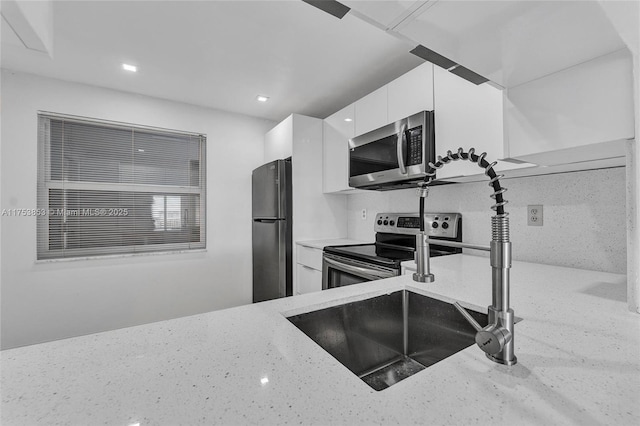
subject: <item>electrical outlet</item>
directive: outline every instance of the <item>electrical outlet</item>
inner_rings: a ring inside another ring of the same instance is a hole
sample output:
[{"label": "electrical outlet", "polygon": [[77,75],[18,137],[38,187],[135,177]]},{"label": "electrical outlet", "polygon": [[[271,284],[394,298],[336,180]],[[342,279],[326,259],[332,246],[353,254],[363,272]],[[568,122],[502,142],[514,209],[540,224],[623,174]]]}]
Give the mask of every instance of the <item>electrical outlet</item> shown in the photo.
[{"label": "electrical outlet", "polygon": [[366,209],[362,209],[361,214],[361,218],[362,220],[366,220],[367,216],[367,211]]},{"label": "electrical outlet", "polygon": [[527,205],[527,224],[530,226],[543,226],[543,205]]}]

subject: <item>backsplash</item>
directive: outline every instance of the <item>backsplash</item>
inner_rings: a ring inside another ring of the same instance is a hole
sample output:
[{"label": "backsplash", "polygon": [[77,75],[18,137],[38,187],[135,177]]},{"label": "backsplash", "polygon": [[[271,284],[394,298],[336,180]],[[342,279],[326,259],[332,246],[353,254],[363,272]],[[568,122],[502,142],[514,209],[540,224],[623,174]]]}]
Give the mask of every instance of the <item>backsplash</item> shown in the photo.
[{"label": "backsplash", "polygon": [[[625,167],[506,179],[500,182],[508,189],[504,198],[510,202],[505,207],[510,219],[514,261],[518,260],[616,273],[626,273],[626,254]],[[488,245],[491,238],[491,191],[486,182],[478,182],[431,187],[425,208],[427,212],[460,212],[463,218],[463,240],[468,243]],[[418,212],[418,195],[415,189],[381,192],[374,191],[348,195],[348,238],[370,241],[374,239],[373,224],[376,212]],[[543,226],[527,226],[527,205],[543,204]],[[362,209],[367,209],[367,218],[362,220]]]}]

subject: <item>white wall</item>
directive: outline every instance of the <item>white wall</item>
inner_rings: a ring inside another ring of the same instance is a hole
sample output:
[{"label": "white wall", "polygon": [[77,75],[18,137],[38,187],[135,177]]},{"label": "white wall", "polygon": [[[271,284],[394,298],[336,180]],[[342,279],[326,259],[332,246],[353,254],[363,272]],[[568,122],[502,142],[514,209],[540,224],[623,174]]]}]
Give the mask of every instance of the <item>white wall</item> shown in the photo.
[{"label": "white wall", "polygon": [[[628,249],[628,304],[631,311],[640,313],[640,149],[638,149],[638,140],[640,136],[640,41],[634,45],[634,78],[636,130],[636,139],[629,143],[628,158],[627,193],[628,207],[627,211],[628,219],[627,227]],[[636,22],[640,22],[640,5],[636,9]]]},{"label": "white wall", "polygon": [[[626,260],[625,167],[530,177],[515,178],[501,180],[502,186],[508,189],[504,196],[509,202],[505,208],[509,212],[514,259],[533,262],[626,274]],[[489,197],[492,191],[485,182],[479,182],[431,187],[426,203],[426,210],[432,212],[460,212],[463,217],[463,241],[470,243],[488,245],[491,239],[491,207],[493,200]],[[365,193],[349,195],[348,205],[349,219],[348,224],[349,238],[364,240],[373,240],[373,220],[377,212],[417,212],[419,208],[417,190],[410,189],[398,191]],[[526,207],[530,204],[543,204],[544,225],[540,227],[528,226],[526,220]],[[367,221],[360,218],[361,210],[367,208]]]},{"label": "white wall", "polygon": [[49,263],[36,263],[36,221],[29,217],[2,217],[1,325],[2,349],[188,315],[249,303],[252,295],[251,248],[251,171],[264,162],[263,134],[275,124],[270,121],[189,105],[2,70],[2,140],[1,179],[2,208],[36,208],[37,150],[37,111],[41,110],[207,134],[207,247],[206,252],[134,256],[95,260],[60,261]]}]

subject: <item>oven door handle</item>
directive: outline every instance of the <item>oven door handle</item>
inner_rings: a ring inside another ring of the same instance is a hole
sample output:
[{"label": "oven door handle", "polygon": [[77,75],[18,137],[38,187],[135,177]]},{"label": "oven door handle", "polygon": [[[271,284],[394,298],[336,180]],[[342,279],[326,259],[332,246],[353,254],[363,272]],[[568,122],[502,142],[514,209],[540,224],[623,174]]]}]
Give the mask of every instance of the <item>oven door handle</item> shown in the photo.
[{"label": "oven door handle", "polygon": [[367,279],[374,280],[391,277],[395,275],[381,273],[377,274],[369,269],[341,262],[336,261],[330,258],[324,257],[323,260],[325,262],[329,265],[333,266],[342,271],[356,275]]}]

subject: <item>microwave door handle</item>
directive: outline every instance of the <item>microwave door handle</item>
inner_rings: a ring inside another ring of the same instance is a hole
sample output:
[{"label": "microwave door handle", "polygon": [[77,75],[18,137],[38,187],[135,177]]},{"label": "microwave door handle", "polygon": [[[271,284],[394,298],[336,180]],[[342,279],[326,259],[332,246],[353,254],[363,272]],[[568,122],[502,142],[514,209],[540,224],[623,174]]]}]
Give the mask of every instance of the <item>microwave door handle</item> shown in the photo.
[{"label": "microwave door handle", "polygon": [[406,151],[406,146],[407,142],[406,131],[407,127],[406,124],[403,124],[400,131],[400,136],[399,140],[397,144],[397,153],[399,169],[401,174],[407,174],[404,158],[404,154]]}]

